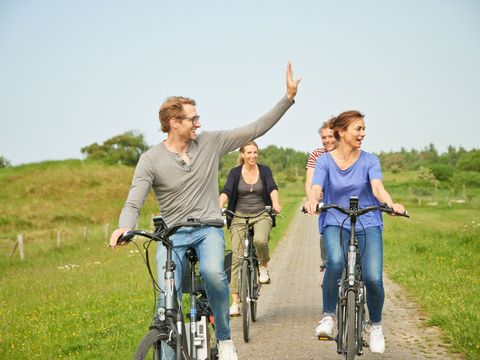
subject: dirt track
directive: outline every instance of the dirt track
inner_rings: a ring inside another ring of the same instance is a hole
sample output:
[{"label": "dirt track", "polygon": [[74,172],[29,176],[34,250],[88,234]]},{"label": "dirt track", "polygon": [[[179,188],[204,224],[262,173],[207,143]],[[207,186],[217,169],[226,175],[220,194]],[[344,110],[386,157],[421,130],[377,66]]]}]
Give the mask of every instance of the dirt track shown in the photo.
[{"label": "dirt track", "polygon": [[[257,321],[250,326],[250,343],[243,343],[242,318],[231,318],[232,335],[240,360],[255,359],[341,359],[336,352],[336,342],[321,342],[316,339],[314,331],[320,317],[322,305],[321,290],[318,277],[319,251],[316,217],[307,217],[299,213],[290,226],[284,238],[275,251],[269,264],[272,283],[262,287],[258,308]],[[425,326],[425,318],[420,315],[415,304],[407,300],[400,287],[384,276],[384,283],[386,295],[383,313],[383,325],[386,341],[386,351],[384,355],[371,354],[368,347],[359,359],[451,359],[441,340],[437,329]]]}]

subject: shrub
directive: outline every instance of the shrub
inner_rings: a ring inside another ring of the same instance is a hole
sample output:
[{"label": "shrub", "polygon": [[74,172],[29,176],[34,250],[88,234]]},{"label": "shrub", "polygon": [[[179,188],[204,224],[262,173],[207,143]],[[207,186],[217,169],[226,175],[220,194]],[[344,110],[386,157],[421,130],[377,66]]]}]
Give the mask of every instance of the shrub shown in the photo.
[{"label": "shrub", "polygon": [[453,175],[455,170],[451,167],[445,164],[434,164],[429,167],[431,172],[435,177],[437,180],[442,181],[446,181],[450,179]]}]

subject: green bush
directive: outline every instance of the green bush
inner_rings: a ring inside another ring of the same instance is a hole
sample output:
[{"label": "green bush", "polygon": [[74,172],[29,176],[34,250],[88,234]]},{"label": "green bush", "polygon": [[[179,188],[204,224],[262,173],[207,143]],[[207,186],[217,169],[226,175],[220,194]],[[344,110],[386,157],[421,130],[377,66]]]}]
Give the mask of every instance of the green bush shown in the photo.
[{"label": "green bush", "polygon": [[480,187],[480,172],[476,171],[456,171],[454,175],[452,176],[451,181],[453,187],[456,188],[463,187],[463,185],[471,187]]},{"label": "green bush", "polygon": [[4,168],[12,166],[11,165],[11,164],[9,160],[3,156],[0,155],[0,168]]},{"label": "green bush", "polygon": [[434,164],[429,167],[432,173],[435,177],[436,179],[440,181],[444,181],[448,180],[452,177],[454,173],[454,169],[451,167],[445,164]]}]

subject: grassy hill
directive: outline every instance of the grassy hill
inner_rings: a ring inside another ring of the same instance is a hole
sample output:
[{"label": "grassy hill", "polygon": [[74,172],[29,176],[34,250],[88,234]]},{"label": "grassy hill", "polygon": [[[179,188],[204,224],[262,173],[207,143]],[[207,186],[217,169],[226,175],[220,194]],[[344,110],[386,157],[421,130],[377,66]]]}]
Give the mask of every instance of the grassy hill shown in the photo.
[{"label": "grassy hill", "polygon": [[[110,229],[117,224],[118,216],[129,189],[133,168],[119,165],[113,166],[95,162],[86,162],[78,160],[67,160],[38,163],[2,169],[0,171],[0,200],[2,207],[0,214],[0,248],[2,252],[14,241],[19,233],[23,234],[26,242],[44,242],[56,238],[57,231],[61,231],[63,238],[68,239],[81,233],[86,226],[88,232],[97,231],[108,224]],[[151,195],[146,204],[144,213],[149,215],[158,212],[154,199]]]}]

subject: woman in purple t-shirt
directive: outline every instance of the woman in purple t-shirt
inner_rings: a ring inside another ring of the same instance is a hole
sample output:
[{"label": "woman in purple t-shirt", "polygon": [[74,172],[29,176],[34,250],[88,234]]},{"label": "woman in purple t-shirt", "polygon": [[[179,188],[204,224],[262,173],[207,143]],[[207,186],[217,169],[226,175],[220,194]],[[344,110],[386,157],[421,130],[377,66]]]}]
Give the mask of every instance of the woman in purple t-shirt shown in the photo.
[{"label": "woman in purple t-shirt", "polygon": [[[385,203],[397,212],[403,213],[406,209],[400,204],[395,204],[383,185],[380,163],[377,157],[360,149],[365,133],[364,115],[357,111],[347,111],[336,117],[331,123],[338,145],[336,149],[317,159],[312,186],[305,208],[312,215],[323,192],[323,203],[334,203],[348,208],[350,196],[358,196],[360,208]],[[383,225],[381,211],[364,214],[358,221],[356,231],[362,258],[363,275],[367,293],[367,305],[372,326],[370,334],[370,351],[376,353],[384,353],[385,345],[381,321],[384,298],[384,291],[382,279],[383,257],[383,245],[382,235]],[[327,269],[324,277],[323,290],[323,317],[316,329],[316,335],[333,336],[334,319],[338,292],[337,285],[344,267],[344,257],[340,242],[340,223],[345,217],[335,210],[329,210],[324,218],[320,216],[320,231],[323,235],[327,254]],[[346,221],[342,235],[346,244],[350,235],[350,223]]]}]

